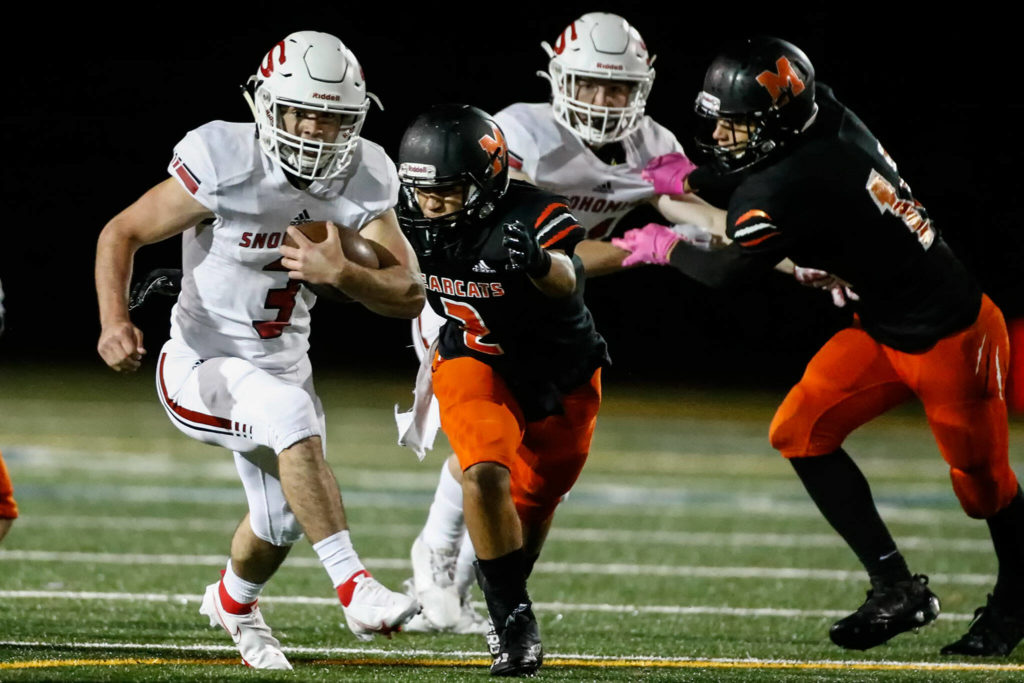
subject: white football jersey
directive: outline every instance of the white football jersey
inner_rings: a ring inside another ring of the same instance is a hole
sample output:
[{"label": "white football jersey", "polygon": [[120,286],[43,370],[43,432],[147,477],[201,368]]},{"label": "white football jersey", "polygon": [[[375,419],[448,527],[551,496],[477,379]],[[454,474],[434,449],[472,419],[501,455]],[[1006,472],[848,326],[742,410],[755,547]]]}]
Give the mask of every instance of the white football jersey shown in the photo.
[{"label": "white football jersey", "polygon": [[198,201],[216,215],[215,219],[193,226],[182,235],[182,290],[172,311],[171,337],[186,344],[202,358],[227,356],[245,359],[270,372],[290,369],[306,355],[314,295],[296,281],[289,280],[278,250],[288,225],[325,220],[356,230],[397,204],[398,182],[395,166],[380,146],[361,138],[348,173],[327,183],[315,182],[305,191],[292,187],[280,167],[260,151],[254,124],[214,121],[189,132],[175,148],[168,172]]},{"label": "white football jersey", "polygon": [[642,179],[641,172],[651,159],[665,154],[684,151],[673,133],[655,122],[648,116],[644,116],[639,127],[622,141],[627,161],[620,165],[607,165],[578,137],[556,121],[549,103],[515,103],[498,112],[494,117],[505,135],[511,152],[510,165],[530,177],[537,186],[568,197],[570,209],[587,231],[587,239],[609,239],[617,222],[632,209],[649,201],[655,194],[652,185]]}]

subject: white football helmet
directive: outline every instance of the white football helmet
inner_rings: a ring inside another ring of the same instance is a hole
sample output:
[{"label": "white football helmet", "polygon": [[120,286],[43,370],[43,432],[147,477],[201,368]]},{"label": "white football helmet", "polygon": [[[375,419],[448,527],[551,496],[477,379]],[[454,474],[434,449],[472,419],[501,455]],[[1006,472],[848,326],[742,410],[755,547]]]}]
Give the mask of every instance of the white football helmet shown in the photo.
[{"label": "white football helmet", "polygon": [[[552,106],[557,120],[588,143],[598,145],[623,139],[640,124],[655,75],[652,65],[655,58],[651,57],[638,31],[620,16],[608,13],[588,13],[571,23],[556,40],[555,47],[543,41],[542,46],[550,58],[548,72],[537,72],[541,76],[547,78],[552,86]],[[630,82],[632,87],[625,107],[596,106],[578,99],[580,79],[598,79]]]},{"label": "white football helmet", "polygon": [[[254,111],[260,144],[264,153],[291,174],[307,180],[331,179],[342,173],[351,161],[370,104],[361,69],[353,53],[337,38],[329,34],[312,31],[299,31],[291,34],[272,47],[265,57],[257,73],[248,79],[254,101],[250,101]],[[283,118],[288,111],[301,117],[334,116],[332,122],[340,125],[338,135],[332,140],[305,137],[287,132]]]}]

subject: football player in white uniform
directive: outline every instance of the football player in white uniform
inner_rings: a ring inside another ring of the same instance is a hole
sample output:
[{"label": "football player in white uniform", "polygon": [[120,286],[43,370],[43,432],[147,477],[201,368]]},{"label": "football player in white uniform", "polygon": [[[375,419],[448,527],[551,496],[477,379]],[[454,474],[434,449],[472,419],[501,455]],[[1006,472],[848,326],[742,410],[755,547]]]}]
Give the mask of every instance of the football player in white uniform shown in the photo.
[{"label": "football player in white uniform", "polygon": [[[620,271],[625,252],[609,243],[617,223],[634,208],[650,203],[690,241],[703,245],[725,232],[725,213],[683,190],[662,194],[650,171],[665,167],[693,169],[675,135],[643,113],[655,76],[652,57],[637,30],[620,16],[604,13],[587,13],[565,28],[553,45],[541,43],[550,58],[548,72],[537,72],[552,84],[551,103],[514,103],[494,115],[509,144],[512,176],[569,198],[569,207],[588,233],[575,249],[589,277]],[[414,575],[405,587],[422,602],[423,612],[410,622],[406,630],[487,633],[487,623],[469,606],[469,592],[473,582],[473,549],[463,529],[461,471],[453,455],[443,466],[427,522],[411,548]],[[439,428],[436,401],[429,396],[428,373],[421,372],[417,382],[417,402],[412,412],[398,415],[400,442],[413,448],[422,458]],[[414,347],[422,360],[444,321],[427,306],[413,325]]]},{"label": "football player in white uniform", "polygon": [[[393,208],[397,201],[398,181],[394,164],[379,146],[359,136],[370,103],[357,59],[335,36],[304,30],[288,36],[268,52],[247,88],[256,123],[210,122],[188,133],[176,147],[167,178],[115,217],[103,228],[97,247],[96,280],[102,329],[97,349],[107,365],[121,373],[138,370],[145,352],[141,332],[129,319],[127,297],[134,252],[141,246],[182,234],[182,290],[172,312],[171,333],[157,360],[156,391],[173,425],[192,438],[232,450],[250,508],[234,534],[222,579],[208,586],[199,612],[231,634],[246,664],[259,668],[292,668],[257,608],[257,595],[305,532],[337,590],[349,628],[361,640],[396,630],[420,609],[414,598],[388,590],[369,575],[353,547],[337,483],[325,459],[324,414],[314,389],[307,355],[310,313],[316,297],[303,283],[336,288],[379,314],[413,319],[425,302],[414,254],[399,229]],[[358,229],[388,265],[373,270],[347,260],[337,231]],[[315,244],[293,226],[316,220],[329,220],[327,239]],[[287,234],[295,246],[283,246]]]}]

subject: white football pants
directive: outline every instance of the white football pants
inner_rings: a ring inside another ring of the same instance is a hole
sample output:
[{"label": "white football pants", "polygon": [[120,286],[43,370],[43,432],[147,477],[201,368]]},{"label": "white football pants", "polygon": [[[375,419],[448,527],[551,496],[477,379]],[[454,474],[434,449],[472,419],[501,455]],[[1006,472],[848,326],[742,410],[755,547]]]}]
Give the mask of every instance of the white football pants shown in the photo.
[{"label": "white football pants", "polygon": [[289,370],[272,374],[241,358],[221,357],[203,360],[186,345],[172,339],[165,344],[158,358],[156,380],[158,396],[173,424],[183,433],[202,442],[233,450],[236,467],[244,487],[249,506],[251,527],[256,536],[274,545],[288,546],[302,538],[302,531],[284,496],[279,478],[277,453],[309,436],[320,436],[326,457],[325,422],[321,403],[314,390],[308,357]]}]

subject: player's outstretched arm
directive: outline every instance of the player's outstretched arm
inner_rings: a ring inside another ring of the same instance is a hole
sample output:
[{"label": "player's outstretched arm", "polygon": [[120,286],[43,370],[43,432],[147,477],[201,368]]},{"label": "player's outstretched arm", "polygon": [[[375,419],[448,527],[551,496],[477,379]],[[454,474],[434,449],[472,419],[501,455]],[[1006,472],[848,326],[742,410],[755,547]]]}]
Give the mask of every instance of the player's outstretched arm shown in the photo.
[{"label": "player's outstretched arm", "polygon": [[101,332],[97,348],[99,354],[112,369],[121,372],[130,372],[139,369],[145,351],[141,331],[131,323],[128,306],[128,288],[131,277],[134,254],[139,247],[159,241],[180,233],[213,214],[185,191],[175,179],[169,178],[148,191],[143,196],[108,222],[101,232],[98,240],[95,265],[95,279],[100,315]]},{"label": "player's outstretched arm", "polygon": [[377,254],[380,265],[378,269],[364,267],[347,259],[342,249],[336,226],[329,224],[327,239],[319,243],[312,243],[291,227],[289,232],[301,248],[280,247],[285,257],[282,263],[292,271],[289,276],[316,285],[330,285],[342,291],[374,312],[385,316],[409,319],[415,318],[422,310],[425,298],[417,260],[411,247],[399,228],[394,210],[389,210],[360,229],[360,235],[369,241]]},{"label": "player's outstretched arm", "polygon": [[617,272],[624,269],[622,263],[624,258],[628,256],[629,252],[604,241],[587,239],[580,242],[576,245],[575,252],[582,262],[587,278],[592,278]]}]

